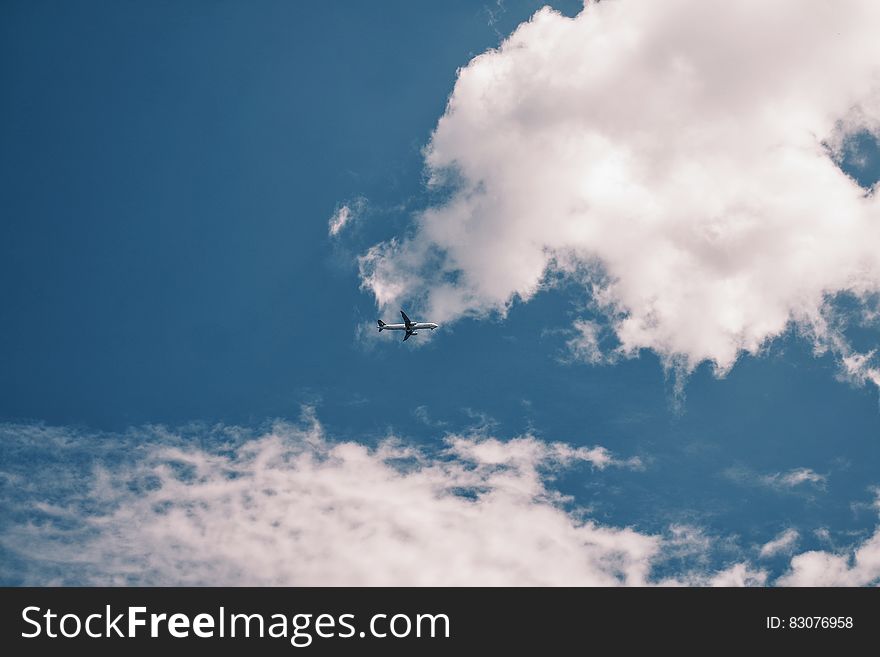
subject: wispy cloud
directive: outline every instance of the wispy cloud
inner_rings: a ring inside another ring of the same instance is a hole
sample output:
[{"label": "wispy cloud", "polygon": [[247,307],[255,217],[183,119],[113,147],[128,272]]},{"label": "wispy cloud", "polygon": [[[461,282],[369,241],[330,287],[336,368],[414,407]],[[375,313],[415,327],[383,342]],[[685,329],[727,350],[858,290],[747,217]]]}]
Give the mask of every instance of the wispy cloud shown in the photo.
[{"label": "wispy cloud", "polygon": [[800,536],[799,532],[793,528],[789,528],[782,532],[773,539],[760,547],[759,554],[760,558],[769,558],[784,553],[790,553],[794,548]]},{"label": "wispy cloud", "polygon": [[447,425],[447,422],[434,418],[426,405],[418,405],[412,411],[412,415],[421,423],[429,427],[441,428]]},{"label": "wispy cloud", "polygon": [[760,486],[780,490],[825,489],[828,476],[805,467],[794,468],[790,470],[771,473],[762,473],[740,466],[735,466],[724,470],[723,475],[730,480],[745,485]]},{"label": "wispy cloud", "polygon": [[573,337],[569,338],[566,343],[569,359],[594,364],[604,363],[613,361],[613,357],[600,347],[600,336],[601,328],[596,322],[578,319],[573,322],[572,327],[575,333]]},{"label": "wispy cloud", "polygon": [[809,468],[797,468],[783,473],[776,473],[771,475],[767,475],[761,478],[768,485],[774,487],[794,488],[803,484],[809,484],[817,486],[824,487],[828,476],[817,473]]},{"label": "wispy cloud", "polygon": [[328,223],[328,231],[331,236],[335,236],[344,228],[351,218],[352,215],[351,210],[348,205],[341,205],[334,213],[331,217]]},{"label": "wispy cloud", "polygon": [[328,233],[331,237],[335,237],[361,214],[366,206],[366,199],[362,197],[358,197],[352,201],[339,205],[331,216],[328,222]]}]

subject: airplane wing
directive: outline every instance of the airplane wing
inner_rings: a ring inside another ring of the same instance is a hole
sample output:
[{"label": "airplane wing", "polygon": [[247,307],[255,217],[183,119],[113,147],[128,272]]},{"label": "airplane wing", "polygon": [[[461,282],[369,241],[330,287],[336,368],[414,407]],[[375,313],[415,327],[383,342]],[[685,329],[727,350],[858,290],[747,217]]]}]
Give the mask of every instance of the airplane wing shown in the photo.
[{"label": "airplane wing", "polygon": [[400,312],[402,316],[407,327],[409,327],[412,323],[408,316],[401,310]]},{"label": "airplane wing", "polygon": [[412,334],[412,332],[408,331],[407,331],[403,339],[403,341],[406,341]]}]

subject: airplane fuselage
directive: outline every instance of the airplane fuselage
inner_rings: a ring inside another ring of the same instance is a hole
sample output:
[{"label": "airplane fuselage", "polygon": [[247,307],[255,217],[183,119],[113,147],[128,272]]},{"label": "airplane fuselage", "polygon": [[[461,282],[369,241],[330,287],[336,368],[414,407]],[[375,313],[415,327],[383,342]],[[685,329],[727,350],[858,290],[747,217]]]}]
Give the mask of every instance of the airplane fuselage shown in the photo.
[{"label": "airplane fuselage", "polygon": [[[414,323],[410,325],[409,330],[414,331],[422,329],[428,329],[432,330],[437,329],[439,325],[435,323]],[[383,324],[381,327],[382,330],[407,330],[406,324],[401,323],[397,324]]]},{"label": "airplane fuselage", "polygon": [[433,330],[438,328],[438,324],[429,322],[412,322],[402,309],[400,313],[405,323],[391,324],[387,324],[381,319],[377,321],[379,331],[387,330],[400,330],[405,331],[403,341],[408,340],[411,336],[418,335],[418,329]]}]

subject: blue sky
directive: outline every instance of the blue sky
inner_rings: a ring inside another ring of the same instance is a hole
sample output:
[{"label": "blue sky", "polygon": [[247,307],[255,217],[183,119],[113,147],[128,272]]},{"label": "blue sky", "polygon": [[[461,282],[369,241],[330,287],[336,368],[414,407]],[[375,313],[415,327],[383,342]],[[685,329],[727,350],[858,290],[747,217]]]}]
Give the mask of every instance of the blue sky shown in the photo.
[{"label": "blue sky", "polygon": [[[0,111],[0,309],[0,420],[3,424],[4,509],[0,514],[4,584],[68,582],[62,556],[28,557],[27,542],[70,543],[51,534],[22,534],[22,526],[56,526],[39,504],[57,504],[92,484],[96,468],[135,467],[139,445],[163,445],[154,427],[166,426],[174,444],[216,450],[209,427],[242,427],[258,435],[275,419],[298,423],[306,406],[332,441],[375,445],[390,434],[428,450],[439,449],[445,436],[458,433],[509,440],[524,434],[577,447],[603,446],[621,460],[638,457],[642,467],[572,467],[553,473],[547,488],[571,496],[560,506],[579,509],[601,525],[668,537],[684,526],[695,545],[657,566],[654,579],[696,568],[710,573],[740,562],[758,564],[772,581],[789,570],[792,551],[846,551],[870,537],[877,523],[872,487],[880,485],[880,410],[876,385],[842,380],[836,353],[814,354],[812,342],[791,326],[756,354],[744,353],[723,378],[701,361],[676,393],[676,375],[654,349],[605,363],[578,362],[567,349],[572,321],[599,315],[578,283],[569,281],[512,302],[507,313],[466,311],[419,346],[394,334],[371,335],[378,304],[359,276],[357,258],[373,245],[412,232],[413,217],[443,201],[426,183],[425,148],[455,86],[458,70],[530,18],[541,2],[286,3],[8,2],[0,12],[0,77],[4,91]],[[865,131],[843,158],[843,167],[867,189],[880,177],[877,143]],[[799,532],[796,547],[759,559],[759,548],[792,527]],[[327,220],[343,203],[360,208],[337,238],[328,237]],[[876,343],[876,326],[846,327],[851,343],[868,352]],[[581,11],[577,2],[555,2],[554,7],[568,17]],[[66,440],[71,459],[59,459],[55,440]],[[57,432],[52,440],[35,438],[34,426]],[[15,477],[33,478],[40,486],[20,488]],[[416,310],[433,307],[423,297],[412,300]],[[84,502],[73,511],[92,517]]]}]

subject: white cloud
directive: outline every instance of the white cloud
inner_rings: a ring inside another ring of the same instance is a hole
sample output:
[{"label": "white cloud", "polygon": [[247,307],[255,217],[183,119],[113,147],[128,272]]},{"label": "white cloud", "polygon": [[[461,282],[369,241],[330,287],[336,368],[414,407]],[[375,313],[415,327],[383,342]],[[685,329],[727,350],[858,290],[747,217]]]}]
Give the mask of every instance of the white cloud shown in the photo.
[{"label": "white cloud", "polygon": [[502,441],[495,438],[487,438],[476,441],[471,437],[453,436],[447,439],[451,453],[464,460],[487,465],[498,465],[511,466],[518,469],[532,467],[537,463],[565,466],[577,461],[589,462],[599,470],[612,465],[642,469],[642,462],[637,456],[624,460],[615,458],[607,449],[601,446],[575,448],[560,442],[549,443],[530,437]]},{"label": "white cloud", "polygon": [[767,558],[775,556],[782,553],[790,552],[793,548],[800,536],[799,532],[793,528],[789,528],[780,533],[778,536],[761,546],[759,554],[760,558]]},{"label": "white cloud", "polygon": [[824,542],[831,542],[831,534],[828,528],[820,527],[813,532],[816,537],[820,540]]},{"label": "white cloud", "polygon": [[[189,427],[175,433],[161,427],[141,427],[116,435],[91,435],[67,428],[0,424],[0,439],[13,458],[5,460],[0,477],[8,486],[0,545],[7,556],[0,568],[0,580],[35,585],[587,585],[766,586],[769,572],[743,559],[733,537],[713,537],[697,526],[677,523],[656,534],[600,523],[550,485],[561,469],[587,463],[597,470],[607,467],[640,468],[638,460],[616,458],[601,447],[579,448],[525,436],[507,441],[483,435],[448,435],[439,452],[412,446],[392,436],[370,445],[332,441],[309,411],[303,426],[279,423],[260,433],[238,427]],[[798,553],[775,585],[866,585],[880,582],[880,527],[864,542],[846,548]],[[790,528],[759,548],[761,558],[792,552],[800,533]],[[828,530],[816,534],[828,542]]]},{"label": "white cloud", "polygon": [[673,524],[669,526],[667,542],[667,551],[670,555],[678,557],[707,554],[712,547],[713,539],[704,532],[700,527],[688,524]]},{"label": "white cloud", "polygon": [[[583,283],[616,340],[618,354],[630,356],[647,347],[685,372],[707,360],[723,375],[742,352],[755,353],[794,323],[818,345],[848,360],[844,367],[854,381],[879,380],[877,366],[848,346],[831,314],[830,298],[844,291],[863,301],[880,290],[880,200],[842,172],[836,163],[849,135],[864,129],[880,135],[880,4],[870,0],[814,4],[807,12],[800,1],[622,0],[589,5],[572,19],[544,8],[498,47],[477,57],[460,70],[453,93],[425,152],[432,185],[451,185],[449,201],[420,213],[410,234],[373,246],[360,259],[362,282],[383,308],[408,300],[447,322],[466,314],[504,313],[515,299],[527,300],[548,284],[548,273]],[[596,335],[587,323],[574,352],[596,362]]]},{"label": "white cloud", "polygon": [[[260,436],[241,440],[242,429],[215,430],[212,440],[216,448],[202,448],[168,434],[152,443],[150,429],[138,442],[142,455],[125,466],[102,466],[95,471],[88,491],[62,496],[51,506],[38,498],[28,511],[45,519],[25,523],[2,535],[2,546],[31,560],[60,566],[55,583],[123,584],[382,585],[637,585],[647,583],[654,563],[661,555],[662,538],[629,529],[601,525],[566,507],[566,499],[545,485],[558,468],[585,461],[600,469],[611,466],[637,467],[637,462],[617,460],[603,447],[581,448],[524,437],[504,442],[494,438],[450,435],[441,453],[430,453],[389,437],[371,448],[359,443],[329,441],[314,417],[305,428],[280,423]],[[76,443],[59,430],[53,450]],[[31,577],[46,584],[44,572]]]},{"label": "white cloud", "polygon": [[665,579],[658,582],[659,586],[676,587],[686,586],[695,587],[741,587],[766,586],[768,574],[765,570],[752,567],[749,563],[741,562],[731,565],[716,573],[711,573],[696,571],[684,573],[680,577]]},{"label": "white cloud", "polygon": [[737,563],[710,577],[708,581],[708,585],[714,587],[733,587],[756,586],[765,586],[767,579],[767,575],[766,571],[760,569],[756,569],[745,563]]},{"label": "white cloud", "polygon": [[742,484],[763,486],[780,490],[792,490],[804,488],[814,488],[824,489],[827,483],[827,475],[818,473],[811,469],[804,467],[794,468],[788,471],[765,474],[761,474],[742,467],[731,467],[724,471],[724,476],[731,480]]},{"label": "white cloud", "polygon": [[791,488],[807,483],[822,486],[826,483],[827,476],[819,474],[809,468],[797,468],[784,473],[778,473],[764,477],[764,481],[769,485],[773,486]]},{"label": "white cloud", "polygon": [[[863,586],[880,584],[880,525],[872,535],[859,545],[843,550],[833,551],[809,551],[795,556],[791,561],[789,571],[775,582],[782,586]],[[880,494],[873,505],[880,511]]]},{"label": "white cloud", "polygon": [[864,384],[867,380],[880,387],[880,366],[877,365],[876,350],[872,350],[867,353],[857,353],[844,350],[841,360],[842,362],[842,372],[845,378],[857,384]]},{"label": "white cloud", "polygon": [[328,231],[331,236],[336,236],[345,226],[350,220],[352,215],[351,210],[348,205],[341,205],[334,213],[331,217],[328,223]]},{"label": "white cloud", "polygon": [[367,204],[367,200],[361,196],[352,201],[338,206],[328,221],[328,234],[332,237],[336,236],[348,225],[356,219],[364,210]]},{"label": "white cloud", "polygon": [[571,355],[574,359],[593,364],[603,363],[606,359],[600,347],[600,334],[601,328],[596,322],[578,319],[573,322],[574,336],[568,340],[566,344]]},{"label": "white cloud", "polygon": [[[15,484],[16,497],[6,507],[18,521],[4,525],[0,545],[13,557],[0,571],[0,577],[34,585],[576,585],[761,585],[767,573],[740,562],[713,573],[702,553],[713,549],[713,542],[698,527],[674,525],[658,535],[603,524],[548,485],[560,469],[587,463],[597,470],[608,467],[641,468],[637,459],[618,459],[601,447],[579,448],[526,436],[507,441],[481,435],[448,435],[441,451],[427,451],[390,436],[372,446],[330,440],[309,410],[302,426],[279,423],[258,434],[240,427],[188,427],[179,434],[160,427],[144,427],[113,435],[91,435],[68,429],[25,425],[0,425],[0,439],[17,454],[37,455],[42,467],[33,469],[30,458],[6,464],[4,478]],[[678,563],[672,574],[654,577],[655,567]],[[90,473],[76,470],[89,462],[97,464]]]}]

